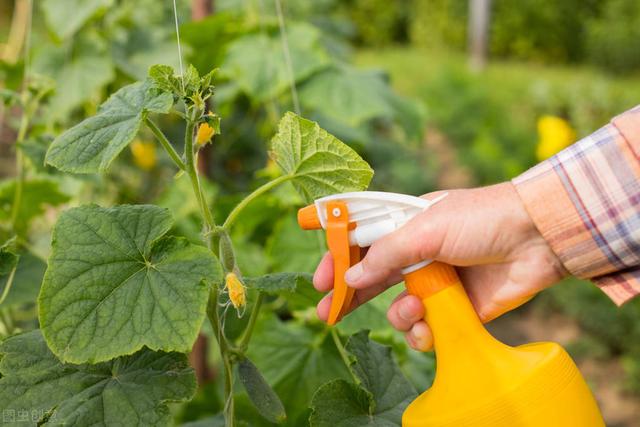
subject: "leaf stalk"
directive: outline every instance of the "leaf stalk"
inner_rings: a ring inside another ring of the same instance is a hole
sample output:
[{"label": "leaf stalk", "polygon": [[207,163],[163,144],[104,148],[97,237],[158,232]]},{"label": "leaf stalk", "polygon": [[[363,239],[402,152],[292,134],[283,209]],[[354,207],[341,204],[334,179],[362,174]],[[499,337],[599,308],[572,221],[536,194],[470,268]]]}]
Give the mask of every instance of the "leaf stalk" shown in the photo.
[{"label": "leaf stalk", "polygon": [[158,141],[179,169],[184,170],[186,169],[185,163],[183,161],[175,150],[171,143],[157,125],[157,124],[147,117],[145,117],[144,121],[147,126],[152,132]]},{"label": "leaf stalk", "polygon": [[16,233],[16,226],[21,205],[24,182],[26,178],[26,171],[24,165],[24,155],[21,148],[17,146],[24,141],[28,128],[31,114],[28,107],[26,107],[22,114],[22,115],[15,145],[16,153],[16,161],[17,177],[11,213],[11,220],[12,228]]},{"label": "leaf stalk", "polygon": [[255,190],[245,198],[237,205],[234,208],[223,223],[223,228],[229,229],[235,221],[240,213],[254,200],[263,194],[294,177],[291,175],[283,175],[264,184]]}]

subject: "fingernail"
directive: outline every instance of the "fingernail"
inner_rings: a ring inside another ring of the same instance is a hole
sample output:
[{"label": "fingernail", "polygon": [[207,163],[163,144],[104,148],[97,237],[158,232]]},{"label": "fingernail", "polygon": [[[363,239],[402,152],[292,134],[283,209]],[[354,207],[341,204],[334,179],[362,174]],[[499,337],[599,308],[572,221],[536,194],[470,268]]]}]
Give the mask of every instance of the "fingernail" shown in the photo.
[{"label": "fingernail", "polygon": [[345,274],[345,281],[351,284],[358,281],[363,274],[364,271],[362,266],[360,262],[350,268]]},{"label": "fingernail", "polygon": [[412,333],[417,340],[419,340],[424,341],[424,340],[427,336],[425,332],[422,328],[413,328]]},{"label": "fingernail", "polygon": [[423,328],[413,328],[411,332],[415,344],[415,348],[421,351],[426,351],[429,346],[429,336]]},{"label": "fingernail", "polygon": [[413,314],[410,308],[407,303],[401,303],[399,309],[398,308],[398,313],[401,318],[406,321],[412,321],[413,319]]}]

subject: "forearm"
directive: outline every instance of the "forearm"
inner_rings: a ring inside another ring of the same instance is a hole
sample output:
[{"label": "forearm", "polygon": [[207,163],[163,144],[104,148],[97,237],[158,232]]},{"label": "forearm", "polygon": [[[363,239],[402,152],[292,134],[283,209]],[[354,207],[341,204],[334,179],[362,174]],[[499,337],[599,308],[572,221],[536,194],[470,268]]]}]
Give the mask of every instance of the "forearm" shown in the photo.
[{"label": "forearm", "polygon": [[619,305],[640,293],[640,287],[635,280],[626,280],[630,275],[611,277],[620,272],[628,272],[640,267],[640,156],[640,106],[616,118],[608,125],[513,180],[516,188],[535,224],[568,271],[575,276],[591,279],[602,285],[603,290]]}]

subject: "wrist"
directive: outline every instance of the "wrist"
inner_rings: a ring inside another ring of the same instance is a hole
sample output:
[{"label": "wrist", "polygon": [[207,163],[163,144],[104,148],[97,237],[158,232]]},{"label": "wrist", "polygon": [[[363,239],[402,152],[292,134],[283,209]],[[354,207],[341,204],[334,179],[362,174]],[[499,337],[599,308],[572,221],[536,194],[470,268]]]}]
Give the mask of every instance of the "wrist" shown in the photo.
[{"label": "wrist", "polygon": [[502,196],[501,204],[504,208],[504,229],[512,232],[514,237],[510,255],[514,259],[530,256],[533,254],[544,257],[546,262],[556,271],[559,279],[566,277],[569,273],[536,226],[524,203],[512,182],[505,182],[497,185]]}]

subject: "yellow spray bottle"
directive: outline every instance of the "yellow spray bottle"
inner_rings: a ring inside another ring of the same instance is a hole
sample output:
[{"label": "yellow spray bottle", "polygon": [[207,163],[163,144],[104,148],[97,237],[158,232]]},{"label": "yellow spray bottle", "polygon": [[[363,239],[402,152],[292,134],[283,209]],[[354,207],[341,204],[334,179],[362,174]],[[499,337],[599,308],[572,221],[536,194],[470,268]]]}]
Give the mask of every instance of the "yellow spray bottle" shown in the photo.
[{"label": "yellow spray bottle", "polygon": [[[403,414],[402,426],[410,427],[601,427],[604,423],[594,398],[572,359],[560,345],[549,342],[528,344],[516,347],[505,345],[490,335],[479,320],[453,267],[439,262],[425,261],[402,270],[408,292],[419,297],[425,305],[425,319],[433,331],[437,368],[434,384],[409,405]],[[430,201],[411,196],[378,192],[354,192],[334,195],[319,199],[298,212],[298,222],[303,229],[326,229],[328,246],[334,260],[334,294],[328,322],[334,324],[341,319],[355,292],[344,283],[344,272],[359,260],[360,247],[367,247],[383,236],[395,230],[442,198]]]}]

